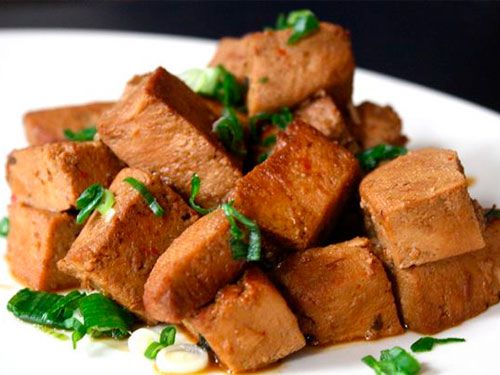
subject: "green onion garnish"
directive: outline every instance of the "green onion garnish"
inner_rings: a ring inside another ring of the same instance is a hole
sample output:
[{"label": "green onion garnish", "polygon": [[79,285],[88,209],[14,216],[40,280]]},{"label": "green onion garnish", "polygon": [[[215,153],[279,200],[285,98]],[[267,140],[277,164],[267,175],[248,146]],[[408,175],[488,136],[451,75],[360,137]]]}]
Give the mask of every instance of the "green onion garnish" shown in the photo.
[{"label": "green onion garnish", "polygon": [[[489,220],[496,218],[500,218],[500,210],[496,208],[496,205],[493,205],[490,209],[485,212],[485,217],[488,221]],[[1,221],[0,223],[0,229],[1,227]]]},{"label": "green onion garnish", "polygon": [[144,354],[146,358],[151,359],[155,359],[159,351],[164,348],[174,344],[175,342],[176,330],[175,326],[166,326],[162,331],[160,335],[160,342],[152,342],[147,348]]},{"label": "green onion garnish", "polygon": [[227,107],[223,110],[223,114],[213,125],[213,130],[227,149],[239,156],[245,156],[247,151],[244,142],[244,134],[243,129],[233,108]]},{"label": "green onion garnish", "polygon": [[261,143],[262,146],[265,147],[269,147],[275,144],[277,140],[277,139],[276,135],[272,134],[263,139],[263,140]]},{"label": "green onion garnish", "polygon": [[422,337],[410,346],[413,352],[424,352],[431,351],[434,347],[436,345],[452,343],[456,343],[465,342],[465,339],[461,338],[446,338],[442,339],[430,337]]},{"label": "green onion garnish", "polygon": [[[88,334],[94,337],[110,336],[116,339],[123,338],[129,334],[130,327],[134,321],[133,315],[111,300],[99,293],[87,294],[77,291],[73,291],[64,296],[59,294],[33,291],[28,289],[22,289],[11,298],[7,305],[7,309],[20,319],[27,322],[50,328],[73,331],[72,337],[73,347],[83,337]],[[79,311],[83,318],[83,323],[73,316]]]},{"label": "green onion garnish", "polygon": [[266,160],[269,156],[269,154],[267,153],[262,153],[257,156],[257,163],[260,164]]},{"label": "green onion garnish", "polygon": [[257,114],[253,116],[249,119],[249,125],[250,135],[252,143],[257,144],[259,143],[260,128],[258,127],[259,123],[264,122],[270,122],[272,125],[277,127],[281,130],[285,130],[288,126],[293,120],[293,115],[291,111],[287,107],[283,107],[278,111],[274,113],[268,113],[264,112]]},{"label": "green onion garnish", "polygon": [[[259,261],[261,258],[261,235],[259,227],[257,223],[242,214],[233,207],[233,202],[221,204],[221,207],[229,222],[230,226],[230,232],[231,236],[230,243],[234,259],[239,260],[244,259],[248,261]],[[245,226],[248,231],[248,243],[244,242],[245,235],[241,229],[237,226],[237,221]]]},{"label": "green onion garnish", "polygon": [[373,356],[369,355],[362,358],[363,362],[374,370],[377,375],[415,375],[419,373],[421,369],[419,362],[410,354],[400,347],[395,347],[388,350],[383,350],[381,353],[380,360],[376,360]]},{"label": "green onion garnish", "polygon": [[287,43],[290,45],[297,43],[301,39],[306,37],[319,30],[320,24],[318,19],[312,11],[306,9],[304,10],[299,10],[291,12],[286,16],[283,14],[279,14],[276,23],[275,30],[281,30],[290,28],[294,29]]},{"label": "green onion garnish", "polygon": [[362,168],[367,171],[371,170],[376,168],[381,161],[394,159],[399,156],[404,155],[408,152],[407,148],[402,146],[394,146],[386,144],[379,144],[360,153],[357,156]]},{"label": "green onion garnish", "polygon": [[195,202],[195,200],[200,190],[201,185],[201,181],[199,177],[195,172],[192,176],[191,181],[191,192],[190,196],[189,201],[190,206],[197,212],[202,215],[205,215],[213,211],[213,209],[206,209],[202,207]]},{"label": "green onion garnish", "polygon": [[245,88],[244,85],[239,84],[235,77],[221,65],[214,68],[211,67],[203,69],[191,69],[181,74],[180,77],[193,91],[199,94],[213,98],[217,100],[226,106],[238,106],[244,103]]},{"label": "green onion garnish", "polygon": [[93,211],[97,209],[103,216],[111,209],[115,202],[113,193],[99,184],[93,184],[83,191],[76,202],[76,208],[80,211],[77,216],[76,222],[80,224],[84,223],[87,218],[91,215]]},{"label": "green onion garnish", "polygon": [[3,237],[7,237],[10,227],[10,221],[8,217],[3,217],[0,221],[0,236]]},{"label": "green onion garnish", "polygon": [[96,135],[97,131],[96,127],[88,127],[90,128],[83,129],[79,131],[75,132],[69,129],[65,129],[64,131],[64,135],[66,139],[73,141],[81,142],[86,141],[92,141]]},{"label": "green onion garnish", "polygon": [[149,191],[143,183],[132,177],[128,177],[123,180],[129,184],[136,190],[140,193],[146,202],[153,213],[157,216],[164,216],[164,210],[153,195]]},{"label": "green onion garnish", "polygon": [[269,80],[270,79],[266,76],[259,78],[258,82],[262,84],[264,84],[268,82]]}]

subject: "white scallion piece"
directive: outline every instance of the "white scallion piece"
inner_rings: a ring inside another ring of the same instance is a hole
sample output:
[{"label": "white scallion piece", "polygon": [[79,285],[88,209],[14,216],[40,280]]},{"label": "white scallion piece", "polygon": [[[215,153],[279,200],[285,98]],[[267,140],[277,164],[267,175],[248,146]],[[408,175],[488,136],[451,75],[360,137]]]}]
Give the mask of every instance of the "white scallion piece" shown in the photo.
[{"label": "white scallion piece", "polygon": [[202,370],[208,365],[209,359],[208,354],[204,349],[192,344],[174,344],[176,345],[169,346],[159,351],[156,358],[156,366],[159,371],[165,373],[170,373],[183,374],[196,372]]}]

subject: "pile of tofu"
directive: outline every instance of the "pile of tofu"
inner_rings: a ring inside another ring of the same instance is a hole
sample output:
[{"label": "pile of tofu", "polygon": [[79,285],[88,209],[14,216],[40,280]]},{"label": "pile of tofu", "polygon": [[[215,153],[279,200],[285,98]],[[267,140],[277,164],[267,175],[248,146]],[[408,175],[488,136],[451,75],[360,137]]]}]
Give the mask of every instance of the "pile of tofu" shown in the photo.
[{"label": "pile of tofu", "polygon": [[[355,340],[370,340],[403,333],[405,328],[426,333],[435,333],[473,317],[498,301],[500,289],[500,220],[485,221],[482,209],[469,196],[463,169],[455,151],[436,149],[418,150],[388,162],[367,175],[361,170],[355,154],[378,144],[405,145],[401,119],[391,107],[367,102],[354,106],[351,99],[355,65],[348,31],[337,25],[322,22],[318,31],[293,46],[286,44],[292,30],[266,31],[221,40],[210,66],[222,65],[241,81],[248,81],[247,112],[238,115],[245,128],[252,115],[291,108],[294,119],[284,131],[276,131],[277,141],[266,160],[244,171],[247,161],[225,149],[211,128],[221,114],[223,106],[192,91],[184,82],[161,67],[150,73],[131,78],[119,101],[33,111],[25,115],[24,122],[29,147],[11,152],[7,161],[7,179],[13,194],[9,210],[8,260],[13,275],[27,286],[35,290],[56,291],[79,286],[102,291],[151,325],[160,322],[181,324],[196,335],[204,338],[220,362],[234,373],[262,368],[309,345],[335,344]],[[230,243],[230,225],[220,205],[231,200],[237,210],[257,223],[262,233],[263,258],[259,263],[233,259]],[[75,199],[94,182],[109,188],[116,198],[112,217],[94,212],[83,226],[76,223]],[[122,180],[130,176],[143,183],[166,211],[162,218],[153,214],[139,193]],[[213,211],[203,217],[188,205],[191,179],[195,172],[202,180],[196,203]],[[94,141],[74,142],[64,140],[64,128],[76,131],[97,125],[98,135]]]}]

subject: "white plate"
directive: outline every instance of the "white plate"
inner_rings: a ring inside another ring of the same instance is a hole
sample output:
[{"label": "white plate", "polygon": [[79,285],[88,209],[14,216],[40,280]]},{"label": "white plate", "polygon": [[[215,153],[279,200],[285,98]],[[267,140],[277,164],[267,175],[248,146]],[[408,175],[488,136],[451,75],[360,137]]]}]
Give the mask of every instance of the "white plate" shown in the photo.
[{"label": "white plate", "polygon": [[[214,50],[214,43],[206,40],[145,34],[85,31],[29,31],[0,31],[0,161],[11,149],[25,146],[21,120],[22,113],[32,109],[97,100],[118,98],[126,82],[132,75],[152,70],[160,64],[175,73],[194,67],[205,65]],[[459,152],[468,175],[477,178],[477,184],[471,188],[471,194],[486,206],[500,201],[499,179],[500,165],[500,115],[459,99],[407,82],[359,69],[356,74],[355,95],[356,102],[366,99],[392,104],[403,118],[405,130],[411,140],[410,147],[436,146],[452,148]],[[9,277],[3,257],[0,264],[0,374],[33,374],[37,373],[66,374],[154,374],[149,367],[143,368],[124,350],[125,346],[110,347],[108,343],[82,343],[76,351],[72,351],[70,343],[57,340],[30,325],[22,323],[9,314],[5,308],[6,302],[20,287]],[[467,338],[467,343],[442,346],[427,354],[417,355],[425,367],[425,374],[469,374],[474,373],[489,374],[498,373],[498,334],[500,326],[500,306],[497,305],[478,317],[439,335]],[[355,374],[370,374],[371,370],[361,363],[359,359],[368,354],[376,355],[383,349],[398,345],[407,348],[419,335],[412,333],[371,343],[360,342],[317,350],[307,350],[286,360],[282,365],[271,371],[276,373]],[[8,203],[10,194],[6,184],[2,183],[0,189],[1,212]],[[432,58],[417,63],[432,65]],[[2,252],[6,244],[2,241]]]}]

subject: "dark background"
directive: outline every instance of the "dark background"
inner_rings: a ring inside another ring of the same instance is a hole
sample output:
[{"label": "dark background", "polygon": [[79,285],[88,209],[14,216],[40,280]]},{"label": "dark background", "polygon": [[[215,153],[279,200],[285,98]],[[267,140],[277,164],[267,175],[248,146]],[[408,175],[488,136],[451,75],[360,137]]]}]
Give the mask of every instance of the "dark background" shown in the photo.
[{"label": "dark background", "polygon": [[321,19],[339,23],[351,30],[356,57],[360,66],[423,84],[467,99],[491,108],[500,112],[500,2],[384,2],[246,1],[191,1],[135,2],[129,1],[95,2],[84,1],[74,2],[8,2],[0,0],[0,28],[11,27],[57,27],[129,30],[188,35],[215,38],[225,35],[238,35],[273,24],[278,13],[301,8],[311,8]]}]

